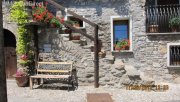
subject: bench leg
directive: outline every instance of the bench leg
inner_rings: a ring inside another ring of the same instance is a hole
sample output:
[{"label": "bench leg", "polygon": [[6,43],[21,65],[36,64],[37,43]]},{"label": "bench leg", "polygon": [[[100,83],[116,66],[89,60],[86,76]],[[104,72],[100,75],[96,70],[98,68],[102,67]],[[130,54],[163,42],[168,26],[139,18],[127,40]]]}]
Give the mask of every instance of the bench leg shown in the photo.
[{"label": "bench leg", "polygon": [[30,88],[32,91],[33,87],[33,78],[30,77]]}]

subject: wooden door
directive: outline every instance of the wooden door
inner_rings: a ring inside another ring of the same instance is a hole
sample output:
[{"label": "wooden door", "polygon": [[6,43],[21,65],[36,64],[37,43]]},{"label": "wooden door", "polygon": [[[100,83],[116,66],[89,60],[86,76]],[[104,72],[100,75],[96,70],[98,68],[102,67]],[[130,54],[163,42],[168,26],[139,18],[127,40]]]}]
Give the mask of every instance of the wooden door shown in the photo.
[{"label": "wooden door", "polygon": [[4,51],[5,49],[5,62],[6,74],[7,78],[12,78],[15,73],[16,73],[17,69],[17,64],[16,51],[14,47],[5,47]]},{"label": "wooden door", "polygon": [[16,50],[16,38],[14,34],[10,31],[6,29],[4,29],[4,46],[5,62],[6,74],[7,78],[12,78],[13,76],[13,74],[15,74],[17,70],[17,65]]}]

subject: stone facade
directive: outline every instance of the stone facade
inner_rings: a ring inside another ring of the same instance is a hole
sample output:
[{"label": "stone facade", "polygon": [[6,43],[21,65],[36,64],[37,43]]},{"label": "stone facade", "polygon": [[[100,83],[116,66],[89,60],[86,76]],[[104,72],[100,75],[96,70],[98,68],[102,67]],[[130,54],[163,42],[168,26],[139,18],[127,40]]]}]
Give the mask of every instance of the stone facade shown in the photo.
[{"label": "stone facade", "polygon": [[[145,0],[74,0],[68,1],[62,0],[58,0],[59,3],[78,14],[83,16],[93,22],[97,24],[104,29],[99,32],[99,37],[102,41],[103,45],[103,49],[105,50],[107,55],[106,58],[100,58],[100,85],[107,85],[118,86],[124,81],[126,81],[127,73],[125,69],[126,65],[134,66],[136,70],[140,73],[141,77],[146,77],[156,81],[162,81],[173,82],[173,74],[168,70],[167,65],[167,43],[174,42],[180,42],[180,35],[158,35],[148,36],[146,33],[146,29],[145,22],[146,24],[145,13]],[[47,59],[52,60],[56,60],[60,61],[61,60],[66,61],[71,60],[75,61],[75,66],[77,70],[78,80],[79,78],[80,83],[93,83],[94,79],[93,75],[94,71],[93,65],[93,52],[90,51],[90,46],[94,43],[86,38],[81,36],[81,40],[87,41],[87,45],[82,46],[81,42],[77,42],[69,41],[67,35],[59,34],[57,29],[50,29],[44,30],[42,28],[39,39],[39,48],[40,52],[43,52],[43,44],[52,44],[52,52]],[[132,16],[132,52],[126,52],[112,53],[115,57],[115,62],[116,63],[112,64],[108,62],[114,59],[112,55],[111,48],[111,36],[110,17],[112,16]],[[92,35],[94,34],[94,30],[90,25],[86,24],[86,28],[87,34]],[[15,32],[14,25],[9,26],[8,24],[8,29],[12,29],[11,31]],[[55,10],[51,5],[51,11],[55,12]],[[5,20],[4,26],[6,27],[7,24]]]},{"label": "stone facade", "polygon": [[13,22],[10,22],[9,17],[10,12],[9,14],[10,6],[6,5],[3,5],[2,9],[3,7],[2,11],[3,9],[3,28],[8,30],[12,32],[14,35],[15,33],[15,37],[17,34],[17,24]]}]

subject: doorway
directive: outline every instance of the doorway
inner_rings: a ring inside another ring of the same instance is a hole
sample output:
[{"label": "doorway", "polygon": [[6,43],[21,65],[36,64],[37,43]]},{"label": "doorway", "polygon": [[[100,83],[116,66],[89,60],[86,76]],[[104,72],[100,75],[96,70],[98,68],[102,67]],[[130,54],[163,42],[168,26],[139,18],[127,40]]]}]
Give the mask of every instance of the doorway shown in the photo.
[{"label": "doorway", "polygon": [[17,64],[16,49],[16,38],[14,34],[10,31],[6,29],[3,29],[4,35],[4,47],[5,61],[6,77],[9,78],[13,78],[13,76],[16,72],[17,70]]}]

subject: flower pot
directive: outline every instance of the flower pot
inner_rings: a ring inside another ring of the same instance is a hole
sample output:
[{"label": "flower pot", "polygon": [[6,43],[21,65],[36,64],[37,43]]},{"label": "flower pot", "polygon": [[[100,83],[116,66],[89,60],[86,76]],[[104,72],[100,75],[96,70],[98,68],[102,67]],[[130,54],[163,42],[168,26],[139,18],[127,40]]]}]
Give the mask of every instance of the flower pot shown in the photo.
[{"label": "flower pot", "polygon": [[74,25],[73,23],[73,27],[80,27],[80,24],[79,23],[75,23]]},{"label": "flower pot", "polygon": [[119,47],[115,47],[116,52],[117,51],[120,51],[122,49]]},{"label": "flower pot", "polygon": [[70,34],[71,33],[71,29],[66,29],[63,31],[67,34]]},{"label": "flower pot", "polygon": [[149,28],[149,32],[151,33],[155,33],[159,32],[159,26],[157,25],[150,25]]},{"label": "flower pot", "polygon": [[16,82],[19,87],[23,87],[28,86],[29,82],[29,76],[16,76],[14,75]]},{"label": "flower pot", "polygon": [[99,52],[99,56],[100,58],[104,58],[106,55],[106,53],[104,52]]},{"label": "flower pot", "polygon": [[72,37],[72,40],[80,40],[80,35],[76,35]]},{"label": "flower pot", "polygon": [[171,28],[172,32],[179,32],[180,31],[179,27],[173,27]]}]

